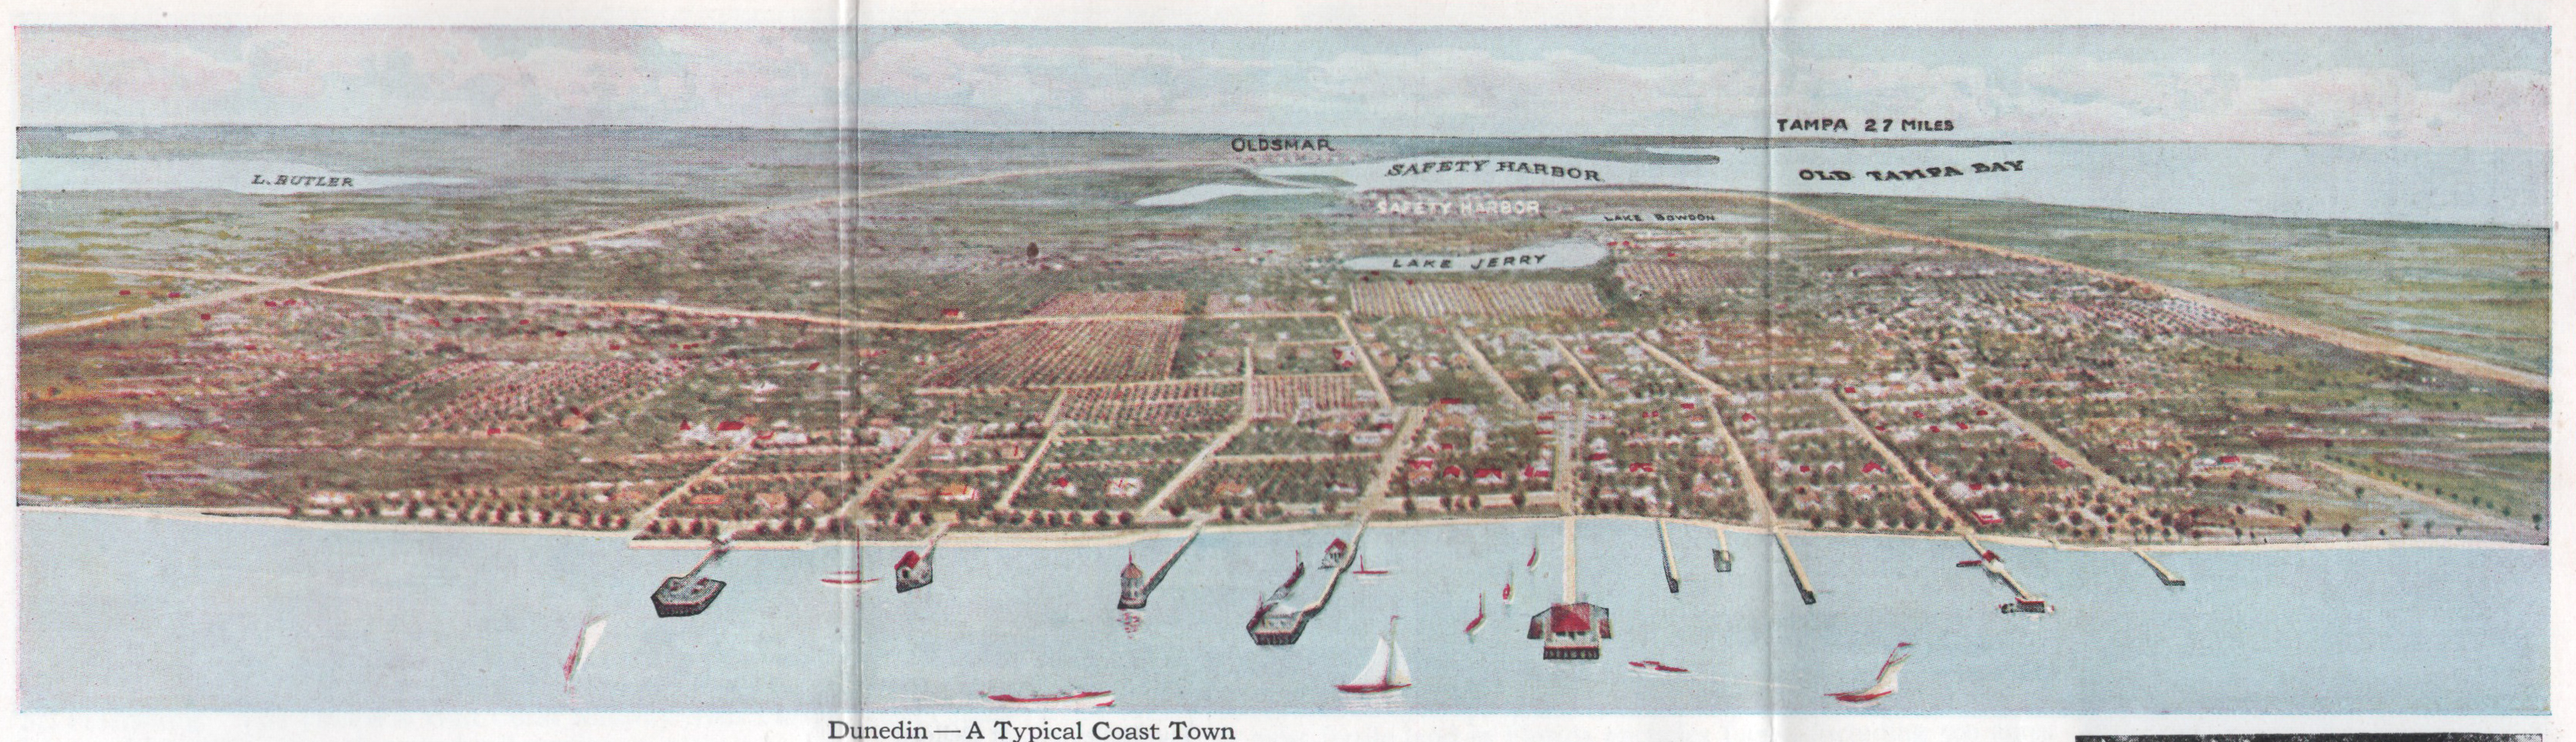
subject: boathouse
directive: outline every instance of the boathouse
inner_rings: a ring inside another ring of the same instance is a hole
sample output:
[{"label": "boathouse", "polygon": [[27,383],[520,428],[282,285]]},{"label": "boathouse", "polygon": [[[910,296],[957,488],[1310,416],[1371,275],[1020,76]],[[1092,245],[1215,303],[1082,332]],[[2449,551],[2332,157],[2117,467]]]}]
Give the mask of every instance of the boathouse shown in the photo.
[{"label": "boathouse", "polygon": [[1529,627],[1528,638],[1545,641],[1542,653],[1543,659],[1598,659],[1601,654],[1600,641],[1612,638],[1609,611],[1585,602],[1553,604],[1547,611],[1533,616]]}]

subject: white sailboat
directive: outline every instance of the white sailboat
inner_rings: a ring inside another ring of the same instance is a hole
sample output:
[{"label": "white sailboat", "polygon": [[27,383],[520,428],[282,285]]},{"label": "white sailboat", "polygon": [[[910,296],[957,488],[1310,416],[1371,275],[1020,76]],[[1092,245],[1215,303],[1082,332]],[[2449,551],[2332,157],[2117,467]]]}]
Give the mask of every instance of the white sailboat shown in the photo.
[{"label": "white sailboat", "polygon": [[574,649],[567,658],[563,667],[564,679],[568,693],[572,687],[574,676],[593,651],[602,637],[607,620],[606,616],[594,616],[588,620],[579,632]]},{"label": "white sailboat", "polygon": [[1905,651],[1912,643],[1899,643],[1882,665],[1872,686],[1865,689],[1827,694],[1831,698],[1846,703],[1861,705],[1873,704],[1897,691],[1899,674],[1904,664],[1911,656]]},{"label": "white sailboat", "polygon": [[1362,694],[1378,693],[1402,689],[1412,685],[1409,669],[1401,650],[1393,638],[1395,617],[1391,617],[1388,631],[1379,640],[1368,662],[1350,682],[1335,685],[1342,692]]}]

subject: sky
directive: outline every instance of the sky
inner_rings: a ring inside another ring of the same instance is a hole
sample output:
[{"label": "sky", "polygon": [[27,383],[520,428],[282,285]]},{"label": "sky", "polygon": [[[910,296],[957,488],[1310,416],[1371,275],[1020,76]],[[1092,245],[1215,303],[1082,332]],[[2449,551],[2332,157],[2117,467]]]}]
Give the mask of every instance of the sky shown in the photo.
[{"label": "sky", "polygon": [[1957,139],[2231,141],[2542,147],[2548,143],[2547,32],[2528,28],[1696,28],[1547,27],[1171,28],[908,26],[863,28],[846,36],[833,28],[511,27],[20,27],[21,118],[28,125],[246,124],[832,126],[844,112],[868,128],[1120,131],[1257,134],[1522,136],[1762,134],[1778,118],[1952,119]]}]

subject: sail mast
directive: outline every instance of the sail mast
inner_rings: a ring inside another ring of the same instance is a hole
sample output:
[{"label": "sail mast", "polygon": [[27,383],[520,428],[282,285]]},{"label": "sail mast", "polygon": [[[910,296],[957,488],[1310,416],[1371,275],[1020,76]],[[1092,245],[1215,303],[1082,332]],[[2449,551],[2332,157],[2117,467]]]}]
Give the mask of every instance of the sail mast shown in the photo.
[{"label": "sail mast", "polygon": [[1408,666],[1400,647],[1393,641],[1391,625],[1390,635],[1385,642],[1391,653],[1391,664],[1386,673],[1383,681],[1386,685],[1399,687],[1412,685]]}]

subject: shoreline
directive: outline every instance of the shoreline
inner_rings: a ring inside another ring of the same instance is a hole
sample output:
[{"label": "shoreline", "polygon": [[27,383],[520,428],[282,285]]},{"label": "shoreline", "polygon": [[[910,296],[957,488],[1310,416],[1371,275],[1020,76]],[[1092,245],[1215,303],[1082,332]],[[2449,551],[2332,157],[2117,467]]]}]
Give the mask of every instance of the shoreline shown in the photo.
[{"label": "shoreline", "polygon": [[[246,523],[329,530],[500,535],[543,535],[624,540],[631,549],[705,550],[703,539],[633,540],[625,531],[606,532],[544,527],[513,527],[455,524],[421,524],[298,520],[270,515],[225,515],[206,512],[212,509],[163,506],[93,507],[70,505],[16,505],[18,511],[146,517],[209,523]],[[2074,544],[2027,536],[1979,533],[1977,538],[1995,544],[2066,551],[2120,552],[2291,551],[2416,548],[2453,548],[2549,550],[2548,544],[2477,539],[2405,538],[2230,544]],[[1188,535],[1188,525],[1164,528],[1087,532],[1066,531],[1035,533],[950,532],[940,538],[943,548],[1075,548],[1121,546]],[[883,548],[919,545],[920,539],[872,539],[857,541],[733,541],[734,550],[803,550],[847,544]],[[1554,521],[1567,516],[1541,516],[1521,518],[1483,517],[1372,521],[1371,528],[1409,528],[1492,525]],[[1206,526],[1207,533],[1266,533],[1353,527],[1349,520]],[[1745,534],[1770,535],[1772,528],[1714,521],[1653,518],[1625,513],[1572,516],[1585,519],[1665,520],[1680,525]],[[1958,533],[1943,534],[1779,529],[1780,533],[1805,537],[1958,540]]]}]

